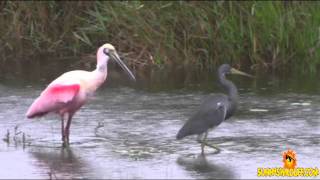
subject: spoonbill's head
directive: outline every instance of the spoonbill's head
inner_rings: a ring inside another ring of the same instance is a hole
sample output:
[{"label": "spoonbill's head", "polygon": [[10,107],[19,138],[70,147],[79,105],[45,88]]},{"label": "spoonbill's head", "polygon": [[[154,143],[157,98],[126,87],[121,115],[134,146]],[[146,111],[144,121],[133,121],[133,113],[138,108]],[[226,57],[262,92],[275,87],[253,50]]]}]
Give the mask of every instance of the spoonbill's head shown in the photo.
[{"label": "spoonbill's head", "polygon": [[98,49],[97,55],[98,57],[98,64],[100,60],[101,61],[109,61],[107,60],[111,59],[117,62],[118,65],[128,74],[131,79],[135,81],[136,80],[134,75],[133,74],[125,64],[120,58],[113,45],[107,43],[103,45]]}]

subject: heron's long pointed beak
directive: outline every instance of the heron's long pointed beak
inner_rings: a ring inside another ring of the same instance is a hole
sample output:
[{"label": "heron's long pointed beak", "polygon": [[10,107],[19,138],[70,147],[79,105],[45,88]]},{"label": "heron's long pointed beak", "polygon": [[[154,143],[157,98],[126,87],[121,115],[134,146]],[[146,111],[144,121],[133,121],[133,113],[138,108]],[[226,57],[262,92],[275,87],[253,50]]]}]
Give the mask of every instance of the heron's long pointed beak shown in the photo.
[{"label": "heron's long pointed beak", "polygon": [[237,74],[245,76],[252,78],[255,77],[251,75],[246,73],[233,68],[231,68],[231,73],[233,74]]},{"label": "heron's long pointed beak", "polygon": [[136,79],[134,75],[133,74],[129,69],[120,58],[118,54],[116,53],[118,52],[113,51],[115,52],[110,53],[110,54],[112,57],[120,66],[130,77],[132,80],[136,81]]}]

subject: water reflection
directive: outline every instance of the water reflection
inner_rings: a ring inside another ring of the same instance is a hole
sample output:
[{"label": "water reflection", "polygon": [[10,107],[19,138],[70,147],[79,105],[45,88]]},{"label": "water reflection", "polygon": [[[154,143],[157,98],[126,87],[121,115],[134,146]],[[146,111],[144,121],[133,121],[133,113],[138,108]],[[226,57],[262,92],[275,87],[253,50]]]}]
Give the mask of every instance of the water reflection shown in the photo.
[{"label": "water reflection", "polygon": [[220,164],[215,164],[213,159],[209,160],[207,158],[208,155],[201,155],[201,154],[194,157],[186,156],[179,156],[177,159],[177,164],[178,164],[186,169],[185,170],[189,171],[190,174],[196,178],[198,174],[201,174],[204,178],[209,179],[232,179],[236,178],[235,172],[234,171],[231,166],[228,166]]},{"label": "water reflection", "polygon": [[78,178],[84,178],[84,177],[88,178],[88,174],[90,174],[90,167],[87,166],[89,165],[73,152],[72,148],[33,148],[28,152],[35,158],[37,162],[35,163],[39,168],[40,169],[46,169],[48,172],[48,176],[49,176],[55,179]]}]

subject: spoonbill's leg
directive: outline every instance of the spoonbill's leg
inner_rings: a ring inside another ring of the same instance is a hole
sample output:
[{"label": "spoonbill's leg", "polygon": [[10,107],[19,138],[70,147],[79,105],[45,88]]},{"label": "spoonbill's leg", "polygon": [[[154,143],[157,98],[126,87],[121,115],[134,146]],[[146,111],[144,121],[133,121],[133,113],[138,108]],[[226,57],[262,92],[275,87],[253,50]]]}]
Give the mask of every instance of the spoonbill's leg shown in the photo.
[{"label": "spoonbill's leg", "polygon": [[64,142],[65,137],[64,126],[64,114],[62,114],[61,117],[61,133],[62,141]]},{"label": "spoonbill's leg", "polygon": [[[66,131],[68,124],[70,115],[68,114],[70,113],[64,113],[62,116],[62,139],[63,143],[62,145],[63,147],[67,147],[69,145],[68,136],[68,132]],[[65,120],[67,120],[67,124],[65,127]]]},{"label": "spoonbill's leg", "polygon": [[68,119],[67,124],[65,130],[66,138],[68,145],[69,143],[69,139],[70,131],[70,127],[73,115],[74,114],[69,113],[71,114],[68,114]]}]

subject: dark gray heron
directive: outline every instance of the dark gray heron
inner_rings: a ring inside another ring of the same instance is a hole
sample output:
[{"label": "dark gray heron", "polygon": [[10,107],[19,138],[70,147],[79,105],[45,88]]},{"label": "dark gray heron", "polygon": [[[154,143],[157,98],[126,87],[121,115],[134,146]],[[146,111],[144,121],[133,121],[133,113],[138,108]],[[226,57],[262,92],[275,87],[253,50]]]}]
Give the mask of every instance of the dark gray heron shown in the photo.
[{"label": "dark gray heron", "polygon": [[237,109],[238,97],[238,92],[236,86],[230,81],[225,78],[226,74],[237,74],[252,77],[252,76],[246,73],[240,71],[233,68],[228,64],[224,64],[219,67],[218,72],[218,76],[219,82],[224,88],[228,93],[228,95],[222,94],[207,97],[204,101],[200,106],[196,112],[184,125],[179,131],[176,137],[178,140],[190,135],[198,135],[197,141],[201,143],[201,154],[204,154],[204,149],[205,145],[209,146],[219,151],[221,151],[217,147],[207,144],[206,141],[209,130],[218,126],[225,120],[229,118],[234,114]]}]

